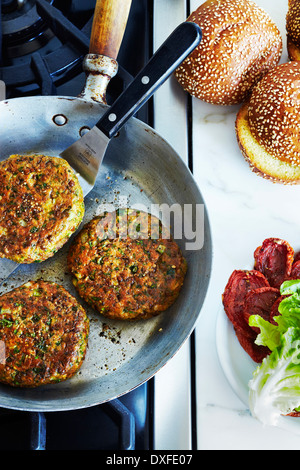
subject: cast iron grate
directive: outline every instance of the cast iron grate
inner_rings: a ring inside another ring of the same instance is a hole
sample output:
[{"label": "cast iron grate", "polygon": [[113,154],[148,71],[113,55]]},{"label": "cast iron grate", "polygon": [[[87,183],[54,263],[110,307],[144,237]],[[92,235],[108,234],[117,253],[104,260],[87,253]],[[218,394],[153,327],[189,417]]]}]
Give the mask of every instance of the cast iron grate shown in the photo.
[{"label": "cast iron grate", "polygon": [[75,410],[43,412],[34,412],[0,408],[0,451],[7,450],[146,450],[153,449],[153,398],[154,386],[153,379],[147,382],[121,397],[105,403],[86,408]]},{"label": "cast iron grate", "polygon": [[[86,450],[98,449],[105,445],[106,450],[109,445],[105,436],[106,431],[105,422],[109,421],[108,426],[115,429],[115,433],[118,437],[117,445],[119,450],[135,450],[135,420],[134,416],[124,404],[117,399],[87,411],[86,414],[98,414],[101,419],[95,424],[95,420],[90,420],[88,429],[82,427],[81,431],[90,435],[87,441],[86,436],[83,440],[80,432],[72,433],[75,424],[80,430],[80,413],[71,411],[64,415],[64,422],[65,426],[62,429],[64,435],[59,440],[57,425],[56,421],[51,419],[51,415],[39,412],[37,413],[32,412],[29,417],[31,426],[30,435],[30,450],[46,450],[51,449],[53,445],[55,450],[59,449],[58,440],[62,443],[62,451],[67,444],[69,450],[81,449]],[[49,437],[47,443],[47,426],[55,428],[55,433],[50,435],[55,436],[55,439]],[[65,442],[65,434],[67,430],[69,432],[68,443]]]},{"label": "cast iron grate", "polygon": [[[0,450],[94,450],[100,450],[107,449],[112,446],[120,450],[135,450],[135,419],[133,414],[120,400],[116,399],[106,404],[96,406],[85,412],[85,420],[81,419],[80,411],[60,412],[60,426],[58,426],[57,416],[52,413],[18,411],[6,409],[0,409],[1,426],[0,431]],[[108,429],[114,432],[114,438],[106,435]]]}]

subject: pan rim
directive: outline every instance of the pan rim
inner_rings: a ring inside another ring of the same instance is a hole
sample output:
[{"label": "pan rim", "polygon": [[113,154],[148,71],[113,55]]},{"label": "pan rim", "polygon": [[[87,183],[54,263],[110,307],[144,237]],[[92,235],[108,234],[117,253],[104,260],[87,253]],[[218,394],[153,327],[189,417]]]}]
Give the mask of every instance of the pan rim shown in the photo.
[{"label": "pan rim", "polygon": [[[4,402],[0,388],[0,407],[26,411],[48,412],[51,411],[65,411],[86,408],[104,403],[120,397],[145,383],[151,378],[169,362],[189,338],[197,323],[209,286],[211,276],[213,253],[211,229],[209,218],[204,199],[198,186],[190,170],[185,163],[170,144],[153,128],[134,117],[132,117],[126,126],[133,126],[133,123],[140,128],[142,132],[153,135],[165,148],[169,150],[172,157],[176,162],[178,172],[184,172],[187,176],[188,180],[192,184],[195,198],[203,203],[205,207],[205,220],[206,230],[205,234],[206,238],[205,242],[209,253],[206,259],[206,276],[203,282],[202,293],[198,296],[194,306],[195,310],[195,314],[190,321],[183,340],[177,344],[170,352],[169,357],[148,371],[148,375],[139,379],[134,385],[112,394],[109,398],[99,401],[95,398],[85,401],[76,398],[64,400],[60,403],[54,400],[51,402],[44,403],[44,401],[33,400],[28,403],[26,396],[31,393],[27,389],[22,391],[26,399],[8,397]],[[21,101],[36,100],[65,100],[71,103],[75,100],[89,107],[99,106],[104,110],[108,106],[101,103],[92,103],[80,97],[58,96],[31,96],[29,97],[14,98],[10,100],[4,100],[0,102],[7,106],[11,104],[16,105]],[[122,367],[128,366],[126,362]],[[54,386],[61,384],[52,384]]]}]

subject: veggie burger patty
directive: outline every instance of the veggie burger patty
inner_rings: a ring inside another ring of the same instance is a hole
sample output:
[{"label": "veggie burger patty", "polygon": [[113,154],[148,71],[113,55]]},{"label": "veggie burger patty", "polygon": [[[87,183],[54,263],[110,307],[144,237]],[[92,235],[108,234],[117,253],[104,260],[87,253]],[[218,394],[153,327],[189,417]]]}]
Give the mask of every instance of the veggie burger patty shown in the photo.
[{"label": "veggie burger patty", "polygon": [[85,311],[75,298],[62,287],[54,283],[40,280],[35,282],[29,282],[7,293],[0,296],[0,382],[20,387],[33,387],[62,381],[73,376],[80,367],[84,359],[87,345],[89,328],[89,321]]},{"label": "veggie burger patty", "polygon": [[74,277],[73,282],[80,296],[88,303],[106,317],[128,320],[132,319],[147,318],[156,315],[170,307],[178,296],[183,283],[187,268],[187,264],[177,244],[171,237],[163,238],[163,226],[157,218],[145,212],[128,209],[120,209],[115,212],[107,213],[96,217],[86,224],[73,241],[68,256],[68,268]]},{"label": "veggie burger patty", "polygon": [[78,227],[84,215],[84,202],[82,190],[74,171],[66,161],[58,157],[52,157],[41,155],[24,156],[13,155],[6,160],[0,162],[0,257],[11,259],[19,263],[28,263],[44,261],[53,255],[69,238]]}]

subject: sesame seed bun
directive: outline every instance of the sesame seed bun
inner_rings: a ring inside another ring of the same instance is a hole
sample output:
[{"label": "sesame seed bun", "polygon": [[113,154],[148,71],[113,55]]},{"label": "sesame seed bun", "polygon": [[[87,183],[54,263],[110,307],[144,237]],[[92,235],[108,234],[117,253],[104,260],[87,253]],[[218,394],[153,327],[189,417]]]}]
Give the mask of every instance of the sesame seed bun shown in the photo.
[{"label": "sesame seed bun", "polygon": [[178,68],[175,72],[176,78],[185,91],[200,99],[213,104],[226,105],[237,104],[244,101],[252,88],[262,77],[266,73],[279,62],[282,50],[282,39],[278,28],[265,11],[250,0],[208,0],[192,13],[187,20],[198,24],[202,30],[202,40],[199,45]]},{"label": "sesame seed bun", "polygon": [[300,184],[300,144],[299,140],[300,118],[300,63],[295,61],[279,65],[270,71],[255,87],[248,101],[241,107],[236,119],[236,132],[238,142],[243,154],[253,171],[272,181],[287,184]]},{"label": "sesame seed bun", "polygon": [[289,0],[288,7],[288,12],[286,18],[287,42],[287,47],[288,53],[290,60],[300,60],[300,4],[299,0]]}]

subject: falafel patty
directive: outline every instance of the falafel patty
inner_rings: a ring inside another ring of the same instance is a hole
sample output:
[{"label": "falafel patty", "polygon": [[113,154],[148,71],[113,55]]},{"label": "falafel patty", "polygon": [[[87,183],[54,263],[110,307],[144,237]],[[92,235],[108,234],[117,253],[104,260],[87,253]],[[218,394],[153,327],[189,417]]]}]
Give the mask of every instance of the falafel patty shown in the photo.
[{"label": "falafel patty", "polygon": [[84,213],[84,202],[82,190],[77,177],[68,163],[59,157],[52,157],[41,155],[24,156],[13,155],[6,160],[0,162],[0,257],[11,259],[19,263],[41,262],[52,256],[58,249],[62,247],[78,227],[82,220]]},{"label": "falafel patty", "polygon": [[71,377],[75,374],[80,367],[85,357],[89,330],[89,321],[84,309],[70,293],[56,283],[39,280],[34,282],[28,282],[20,287],[0,296],[0,382],[17,387],[35,387],[46,384],[59,382]]},{"label": "falafel patty", "polygon": [[95,309],[106,317],[125,320],[144,319],[154,316],[170,307],[178,296],[183,283],[187,268],[187,264],[177,244],[170,236],[166,238],[161,222],[155,217],[145,212],[128,209],[120,209],[115,212],[107,213],[96,217],[85,225],[73,241],[68,254],[68,268],[74,277],[73,282],[80,296]]}]

